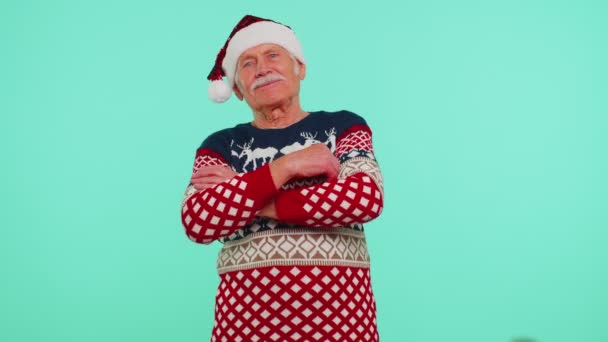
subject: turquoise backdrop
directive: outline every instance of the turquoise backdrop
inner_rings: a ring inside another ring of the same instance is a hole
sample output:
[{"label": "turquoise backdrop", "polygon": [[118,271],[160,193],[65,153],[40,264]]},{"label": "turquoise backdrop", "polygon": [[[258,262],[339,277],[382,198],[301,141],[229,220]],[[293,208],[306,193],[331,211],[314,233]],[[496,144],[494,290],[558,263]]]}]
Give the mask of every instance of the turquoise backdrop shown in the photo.
[{"label": "turquoise backdrop", "polygon": [[372,259],[372,273],[382,341],[448,342],[499,342],[532,340],[539,342],[608,342],[608,2],[587,0],[432,1],[115,1],[2,1],[0,5],[0,93],[2,166],[1,221],[0,341],[208,341],[213,321],[213,307],[216,284],[215,258],[220,245],[202,246],[188,241],[180,224],[179,205],[190,174],[195,149],[209,133],[251,119],[249,108],[234,98],[223,106],[207,101],[207,73],[233,26],[245,13],[271,18],[292,26],[301,41],[308,61],[308,75],[301,87],[304,110],[351,110],[364,116],[374,131],[374,145],[385,179],[385,209],[382,216],[366,226]]}]

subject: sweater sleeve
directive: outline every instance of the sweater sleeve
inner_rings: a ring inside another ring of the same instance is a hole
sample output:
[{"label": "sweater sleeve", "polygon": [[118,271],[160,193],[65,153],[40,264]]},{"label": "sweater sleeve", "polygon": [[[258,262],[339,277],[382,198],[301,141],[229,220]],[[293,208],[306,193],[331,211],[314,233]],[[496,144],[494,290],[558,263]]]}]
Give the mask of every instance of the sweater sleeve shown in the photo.
[{"label": "sweater sleeve", "polygon": [[340,171],[337,181],[323,183],[307,187],[280,192],[275,196],[275,203],[278,219],[286,222],[316,227],[336,227],[367,222],[379,216],[383,207],[383,185],[381,173],[373,153],[372,140],[372,132],[366,124],[358,124],[351,127],[343,132],[337,140],[335,154],[340,162]]},{"label": "sweater sleeve", "polygon": [[[193,185],[189,184],[183,197],[181,209],[181,219],[187,236],[194,242],[207,244],[222,237],[229,236],[235,231],[242,228],[255,217],[255,214],[277,193],[268,165],[265,165],[251,172],[239,174],[228,180],[212,187],[201,190],[195,189]],[[201,167],[215,165],[229,166],[221,155],[209,149],[202,148],[197,151],[194,163],[193,174]]]}]

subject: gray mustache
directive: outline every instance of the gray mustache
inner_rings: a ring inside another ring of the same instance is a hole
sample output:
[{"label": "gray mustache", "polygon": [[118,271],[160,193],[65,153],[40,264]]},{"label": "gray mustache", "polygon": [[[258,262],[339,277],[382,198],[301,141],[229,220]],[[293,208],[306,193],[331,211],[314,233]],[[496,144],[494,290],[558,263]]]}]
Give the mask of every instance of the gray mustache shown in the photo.
[{"label": "gray mustache", "polygon": [[251,87],[252,91],[259,87],[267,84],[274,81],[281,80],[286,80],[286,78],[278,74],[270,74],[255,80]]}]

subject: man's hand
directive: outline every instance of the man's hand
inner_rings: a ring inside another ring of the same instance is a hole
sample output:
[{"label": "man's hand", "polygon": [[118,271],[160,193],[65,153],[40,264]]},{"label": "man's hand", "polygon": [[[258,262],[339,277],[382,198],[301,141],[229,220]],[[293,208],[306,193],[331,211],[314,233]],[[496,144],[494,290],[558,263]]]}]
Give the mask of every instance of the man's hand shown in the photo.
[{"label": "man's hand", "polygon": [[272,199],[259,211],[258,211],[256,215],[258,216],[271,218],[273,219],[277,219],[276,207],[275,204],[274,199]]},{"label": "man's hand", "polygon": [[339,172],[340,166],[339,161],[325,144],[315,144],[308,147],[290,154],[284,157],[289,161],[287,166],[291,171],[292,177],[299,178],[305,178],[323,175],[326,175],[328,181],[336,180]]},{"label": "man's hand", "polygon": [[325,144],[315,144],[306,148],[289,154],[279,158],[270,163],[270,167],[271,173],[276,189],[280,189],[281,186],[293,178],[305,178],[323,175],[327,176],[327,181],[332,181],[336,180],[339,172],[340,166],[338,159],[336,158]]},{"label": "man's hand", "polygon": [[198,190],[203,190],[230,179],[237,175],[237,173],[228,167],[219,165],[215,165],[211,166],[204,166],[198,169],[195,173],[191,178],[191,182],[194,187]]},{"label": "man's hand", "polygon": [[[315,144],[313,145],[280,158],[271,163],[271,172],[277,189],[290,179],[295,178],[305,178],[323,175],[327,176],[327,181],[332,181],[337,179],[340,167],[339,162],[329,149],[325,144]],[[196,190],[203,190],[230,179],[239,174],[226,166],[215,165],[200,167],[191,178],[191,182]]]}]

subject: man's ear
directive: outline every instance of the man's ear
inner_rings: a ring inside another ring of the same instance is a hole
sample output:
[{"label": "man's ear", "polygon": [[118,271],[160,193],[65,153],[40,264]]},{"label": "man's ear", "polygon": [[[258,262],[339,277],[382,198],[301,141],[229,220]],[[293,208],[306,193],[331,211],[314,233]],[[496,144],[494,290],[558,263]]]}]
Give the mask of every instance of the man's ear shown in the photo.
[{"label": "man's ear", "polygon": [[240,91],[238,87],[235,82],[233,89],[233,90],[237,98],[241,101],[243,100],[243,95]]},{"label": "man's ear", "polygon": [[306,65],[302,63],[298,60],[297,59],[297,63],[299,63],[300,67],[299,73],[298,77],[299,75],[300,80],[304,80],[305,79],[306,71]]}]

